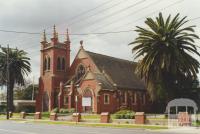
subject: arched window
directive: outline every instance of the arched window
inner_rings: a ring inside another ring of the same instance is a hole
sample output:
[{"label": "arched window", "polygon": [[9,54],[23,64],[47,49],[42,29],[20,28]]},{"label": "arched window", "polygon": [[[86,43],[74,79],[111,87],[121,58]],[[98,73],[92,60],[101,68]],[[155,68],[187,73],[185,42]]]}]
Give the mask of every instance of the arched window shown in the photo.
[{"label": "arched window", "polygon": [[44,71],[46,71],[50,70],[50,57],[49,56],[45,56],[43,66]]},{"label": "arched window", "polygon": [[77,76],[78,81],[81,77],[82,79],[82,77],[86,72],[85,67],[83,65],[79,65],[77,69],[76,76],[77,74]]},{"label": "arched window", "polygon": [[62,70],[65,70],[65,58],[62,58]]},{"label": "arched window", "polygon": [[47,58],[45,56],[44,63],[44,71],[47,70]]},{"label": "arched window", "polygon": [[50,63],[51,65],[50,57],[48,57],[47,64],[47,70],[50,70]]},{"label": "arched window", "polygon": [[61,70],[61,58],[59,56],[57,59],[57,70]]}]

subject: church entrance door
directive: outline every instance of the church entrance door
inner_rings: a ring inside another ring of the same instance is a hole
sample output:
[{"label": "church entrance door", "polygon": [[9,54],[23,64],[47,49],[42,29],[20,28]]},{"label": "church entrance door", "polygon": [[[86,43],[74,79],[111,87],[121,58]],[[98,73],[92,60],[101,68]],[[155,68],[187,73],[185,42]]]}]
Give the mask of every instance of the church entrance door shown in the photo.
[{"label": "church entrance door", "polygon": [[42,100],[42,111],[49,111],[49,97],[47,92],[48,91],[44,92]]}]

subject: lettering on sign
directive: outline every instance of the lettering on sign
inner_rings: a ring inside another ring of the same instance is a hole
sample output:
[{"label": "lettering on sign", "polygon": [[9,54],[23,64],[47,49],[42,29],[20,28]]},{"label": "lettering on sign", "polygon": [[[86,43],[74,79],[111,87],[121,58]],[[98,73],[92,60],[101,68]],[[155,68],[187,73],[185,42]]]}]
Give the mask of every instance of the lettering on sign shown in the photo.
[{"label": "lettering on sign", "polygon": [[82,100],[82,106],[91,106],[91,97],[83,97]]}]

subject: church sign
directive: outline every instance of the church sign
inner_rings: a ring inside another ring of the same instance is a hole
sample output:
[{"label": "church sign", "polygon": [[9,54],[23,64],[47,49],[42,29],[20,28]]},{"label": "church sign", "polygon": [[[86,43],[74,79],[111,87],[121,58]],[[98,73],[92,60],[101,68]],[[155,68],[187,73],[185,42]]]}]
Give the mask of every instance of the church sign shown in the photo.
[{"label": "church sign", "polygon": [[91,106],[91,97],[83,97],[82,100],[82,106]]}]

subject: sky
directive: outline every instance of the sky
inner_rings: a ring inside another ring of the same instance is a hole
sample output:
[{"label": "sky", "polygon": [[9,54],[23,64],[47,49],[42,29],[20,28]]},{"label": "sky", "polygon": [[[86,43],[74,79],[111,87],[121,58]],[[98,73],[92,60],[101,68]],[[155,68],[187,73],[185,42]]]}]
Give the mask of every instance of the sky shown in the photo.
[{"label": "sky", "polygon": [[[83,45],[86,50],[128,60],[134,60],[134,55],[131,51],[131,46],[127,45],[137,37],[137,32],[128,30],[134,30],[136,26],[144,26],[144,20],[148,17],[156,17],[160,11],[166,16],[170,14],[175,15],[180,12],[181,17],[188,16],[189,21],[187,25],[196,25],[195,33],[200,36],[200,0],[0,0],[0,44],[5,47],[8,43],[11,47],[25,50],[31,58],[32,73],[28,76],[31,80],[33,76],[36,83],[38,80],[40,70],[40,42],[44,28],[48,34],[47,38],[48,42],[52,36],[53,27],[54,23],[59,34],[59,41],[64,43],[66,30],[68,27],[71,41],[71,63],[80,47],[79,41],[83,39]],[[116,32],[118,31],[130,31],[128,32],[113,33],[100,35],[98,34],[87,34],[89,33],[99,33]],[[4,32],[1,30],[12,31],[17,31],[18,33],[8,32]],[[37,33],[33,34],[19,33],[20,32]],[[200,46],[199,41],[197,41],[196,45]],[[87,35],[73,35],[75,34],[85,34]]]}]

